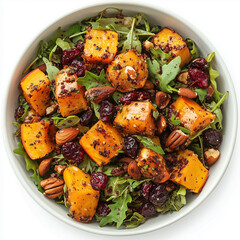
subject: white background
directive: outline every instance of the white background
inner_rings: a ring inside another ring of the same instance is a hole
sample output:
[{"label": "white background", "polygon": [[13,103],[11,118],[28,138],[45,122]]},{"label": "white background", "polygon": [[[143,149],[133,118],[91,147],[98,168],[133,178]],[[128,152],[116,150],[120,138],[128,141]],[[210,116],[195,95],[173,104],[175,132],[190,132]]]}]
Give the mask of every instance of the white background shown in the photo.
[{"label": "white background", "polygon": [[[20,184],[11,167],[3,147],[2,138],[0,138],[0,184],[1,188],[0,203],[0,239],[23,239],[27,240],[50,239],[86,239],[102,239],[106,240],[113,239],[162,239],[207,239],[239,239],[240,193],[240,186],[239,182],[240,170],[239,148],[240,142],[238,135],[235,149],[229,166],[219,185],[207,199],[200,206],[187,216],[175,223],[160,230],[147,234],[129,237],[122,237],[99,236],[82,231],[65,224],[48,213],[35,203]],[[0,91],[4,91],[5,84],[24,49],[40,31],[44,27],[67,12],[74,10],[93,2],[102,2],[89,0],[84,1],[78,0],[0,0],[0,22],[1,26],[0,49],[0,65],[1,71],[0,84]],[[240,65],[240,49],[239,45],[240,37],[239,25],[240,21],[240,1],[228,0],[221,1],[201,0],[190,1],[184,0],[153,1],[147,0],[150,6],[162,6],[191,21],[193,25],[201,29],[220,52],[229,70],[234,82],[239,103],[240,79],[239,75]]]}]

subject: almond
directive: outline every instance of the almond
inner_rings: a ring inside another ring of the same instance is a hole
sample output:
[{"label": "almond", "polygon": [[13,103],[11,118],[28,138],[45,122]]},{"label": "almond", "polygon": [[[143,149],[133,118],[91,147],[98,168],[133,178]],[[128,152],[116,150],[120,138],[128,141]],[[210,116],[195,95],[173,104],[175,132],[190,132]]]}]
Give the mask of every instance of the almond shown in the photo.
[{"label": "almond", "polygon": [[65,143],[70,141],[76,138],[79,132],[79,129],[77,128],[66,128],[64,129],[58,130],[56,134],[56,143],[61,146],[62,145]]},{"label": "almond", "polygon": [[51,166],[52,160],[54,158],[50,158],[42,160],[39,166],[39,173],[42,178],[46,173],[47,173]]},{"label": "almond", "polygon": [[197,93],[194,91],[188,88],[179,88],[178,93],[179,97],[180,96],[191,98],[195,98],[197,97]]},{"label": "almond", "polygon": [[157,121],[157,132],[159,135],[166,130],[167,124],[167,122],[165,118],[162,114],[159,114]]},{"label": "almond", "polygon": [[109,86],[105,86],[103,87],[95,87],[90,89],[85,92],[85,96],[88,100],[93,102],[95,103],[99,103],[104,100],[112,96],[113,94],[116,90],[115,88]]}]

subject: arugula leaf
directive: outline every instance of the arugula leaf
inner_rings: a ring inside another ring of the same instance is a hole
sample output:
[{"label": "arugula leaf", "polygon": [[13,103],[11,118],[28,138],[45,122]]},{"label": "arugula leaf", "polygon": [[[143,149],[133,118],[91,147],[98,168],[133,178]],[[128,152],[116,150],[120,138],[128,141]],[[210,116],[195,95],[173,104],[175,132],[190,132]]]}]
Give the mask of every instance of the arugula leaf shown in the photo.
[{"label": "arugula leaf", "polygon": [[83,160],[80,164],[79,162],[78,166],[79,168],[86,173],[91,173],[95,171],[97,168],[98,166],[86,153]]},{"label": "arugula leaf", "polygon": [[136,20],[136,26],[138,26],[142,21],[144,22],[145,30],[148,32],[150,32],[150,28],[149,23],[147,16],[143,13],[139,13],[135,16]]},{"label": "arugula leaf", "polygon": [[57,37],[56,44],[56,45],[60,47],[62,50],[71,49],[72,47],[68,42],[63,40],[64,39],[58,38]]},{"label": "arugula leaf", "polygon": [[146,218],[137,212],[134,212],[132,216],[128,219],[124,221],[124,223],[127,229],[135,228],[142,224],[146,221]]},{"label": "arugula leaf", "polygon": [[206,57],[206,60],[208,64],[208,65],[210,80],[214,90],[214,94],[213,95],[214,99],[218,102],[220,99],[220,95],[222,95],[222,93],[220,93],[217,89],[217,83],[215,79],[220,75],[217,71],[212,68],[212,61],[215,55],[215,52],[214,52],[210,54]]},{"label": "arugula leaf", "polygon": [[201,102],[203,102],[205,98],[205,97],[207,94],[208,89],[199,89],[197,88],[193,90],[196,92],[197,92],[198,97]]},{"label": "arugula leaf", "polygon": [[71,115],[66,118],[58,117],[52,117],[53,121],[54,119],[54,124],[58,129],[62,129],[72,127],[78,124],[80,120],[80,118],[79,117],[75,115]]},{"label": "arugula leaf", "polygon": [[155,59],[152,60],[149,58],[148,57],[146,61],[148,66],[149,76],[150,80],[155,84],[153,85],[157,85],[156,82],[156,78],[158,77],[155,77],[159,74],[161,65],[158,63],[160,62]]},{"label": "arugula leaf", "polygon": [[120,98],[125,94],[118,91],[115,91],[112,96],[113,99],[118,105],[119,103]]},{"label": "arugula leaf", "polygon": [[144,147],[148,148],[154,151],[159,154],[163,155],[165,154],[162,148],[154,143],[150,138],[144,136],[134,135],[132,136],[136,137],[144,146]]},{"label": "arugula leaf", "polygon": [[41,192],[44,192],[40,185],[40,183],[42,179],[39,174],[38,168],[38,164],[37,161],[35,161],[31,160],[25,151],[21,142],[18,142],[17,144],[17,148],[13,150],[13,152],[24,157],[26,165],[26,170],[28,171],[32,170],[33,172],[33,174],[29,177],[33,179],[36,186],[38,186],[38,190]]},{"label": "arugula leaf", "polygon": [[162,214],[163,214],[170,211],[171,212],[175,211],[179,211],[185,204],[186,206],[186,189],[182,186],[180,186],[179,189],[174,190],[168,200],[165,204],[161,206],[157,206],[155,207],[156,211]]},{"label": "arugula leaf", "polygon": [[70,37],[72,35],[80,32],[81,30],[81,25],[78,23],[74,23],[76,24],[71,25],[68,29],[64,34],[64,38]]},{"label": "arugula leaf", "polygon": [[196,46],[194,41],[190,39],[187,39],[187,46],[190,50],[191,56],[192,54],[192,59],[195,60],[193,59],[199,58],[199,52],[197,46]]},{"label": "arugula leaf", "polygon": [[47,58],[43,57],[43,60],[46,65],[46,69],[49,80],[51,81],[56,79],[56,76],[59,71],[59,69],[57,67],[53,66],[53,65]]},{"label": "arugula leaf", "polygon": [[78,83],[86,87],[87,90],[94,87],[111,86],[110,82],[109,82],[106,74],[105,73],[104,69],[102,69],[99,76],[89,71],[86,71],[84,77],[79,77],[77,81],[78,81]]},{"label": "arugula leaf", "polygon": [[214,129],[220,130],[221,132],[222,128],[222,121],[223,117],[222,112],[220,107],[218,108],[216,103],[213,100],[213,103],[212,101],[208,107],[213,110],[211,110],[216,116],[216,117],[213,123],[211,123],[211,127]]},{"label": "arugula leaf", "polygon": [[99,110],[101,106],[101,105],[97,103],[91,102],[91,107],[93,108],[95,115],[98,119],[101,119],[100,115]]},{"label": "arugula leaf", "polygon": [[171,124],[172,124],[176,126],[180,124],[182,122],[179,120],[175,118],[177,117],[173,114],[172,113],[170,120],[169,120]]},{"label": "arugula leaf", "polygon": [[102,227],[108,224],[116,223],[118,229],[122,224],[123,222],[126,217],[126,212],[128,209],[128,204],[131,203],[132,199],[131,195],[126,191],[125,192],[122,196],[121,196],[112,200],[114,204],[110,204],[109,207],[111,210],[111,211],[107,216],[102,218],[99,224],[100,226],[101,227]]},{"label": "arugula leaf", "polygon": [[157,74],[156,76],[159,81],[159,89],[167,93],[172,93],[173,90],[174,89],[169,86],[170,82],[174,80],[180,71],[181,57],[179,56],[170,61],[169,63],[162,66],[162,74]]},{"label": "arugula leaf", "polygon": [[154,58],[155,58],[161,61],[162,65],[166,64],[167,63],[170,56],[170,54],[168,54],[161,50],[161,48],[153,49],[155,48],[150,48],[150,51]]}]

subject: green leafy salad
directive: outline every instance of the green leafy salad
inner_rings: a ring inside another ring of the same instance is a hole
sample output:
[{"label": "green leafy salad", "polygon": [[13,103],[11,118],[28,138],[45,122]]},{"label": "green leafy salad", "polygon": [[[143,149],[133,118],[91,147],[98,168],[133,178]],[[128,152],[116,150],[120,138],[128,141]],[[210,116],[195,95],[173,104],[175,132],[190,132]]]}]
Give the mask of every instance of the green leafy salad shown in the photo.
[{"label": "green leafy salad", "polygon": [[219,92],[217,84],[218,72],[213,67],[215,52],[203,57],[194,40],[181,36],[174,27],[161,26],[161,22],[152,25],[144,13],[139,13],[134,16],[125,16],[121,9],[109,7],[96,15],[75,23],[64,29],[60,27],[47,39],[40,41],[36,56],[24,71],[20,86],[21,91],[15,115],[16,136],[18,143],[14,153],[23,156],[29,175],[44,198],[48,198],[68,209],[70,218],[82,223],[98,222],[100,227],[112,225],[118,228],[135,228],[154,217],[178,211],[188,203],[187,198],[188,194],[201,194],[208,177],[209,169],[220,157],[219,147],[222,141],[223,120],[222,105],[228,94]]}]

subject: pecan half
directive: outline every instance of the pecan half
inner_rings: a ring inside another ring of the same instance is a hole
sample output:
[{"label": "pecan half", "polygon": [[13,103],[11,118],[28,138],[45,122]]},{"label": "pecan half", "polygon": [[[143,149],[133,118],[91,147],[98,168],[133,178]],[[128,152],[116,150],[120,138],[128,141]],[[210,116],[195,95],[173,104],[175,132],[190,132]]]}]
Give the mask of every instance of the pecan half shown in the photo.
[{"label": "pecan half", "polygon": [[56,141],[57,145],[61,146],[62,145],[65,143],[70,141],[76,138],[79,132],[79,129],[77,128],[66,128],[64,129],[58,130],[56,134]]},{"label": "pecan half", "polygon": [[106,86],[102,87],[95,87],[90,89],[85,92],[85,96],[89,101],[93,101],[95,103],[99,103],[108,98],[111,97],[116,90],[115,88],[109,86]]},{"label": "pecan half", "polygon": [[40,176],[41,176],[43,177],[49,170],[51,166],[53,158],[50,158],[42,160],[39,166],[39,172]]},{"label": "pecan half", "polygon": [[188,88],[179,88],[178,93],[179,97],[180,96],[191,98],[196,98],[197,96],[197,92],[194,91]]},{"label": "pecan half", "polygon": [[64,181],[63,180],[56,177],[51,177],[41,181],[40,183],[41,187],[46,191],[43,194],[47,197],[53,199],[63,194]]},{"label": "pecan half", "polygon": [[186,142],[188,138],[189,137],[180,130],[174,130],[168,137],[166,143],[166,147],[172,149],[178,148],[180,146]]},{"label": "pecan half", "polygon": [[128,165],[128,171],[129,177],[130,175],[133,179],[137,180],[140,180],[141,176],[141,173],[136,161],[134,160],[132,160]]},{"label": "pecan half", "polygon": [[157,105],[159,109],[163,109],[166,108],[169,103],[171,99],[170,95],[164,92],[160,91],[159,90],[156,94],[155,99]]}]

